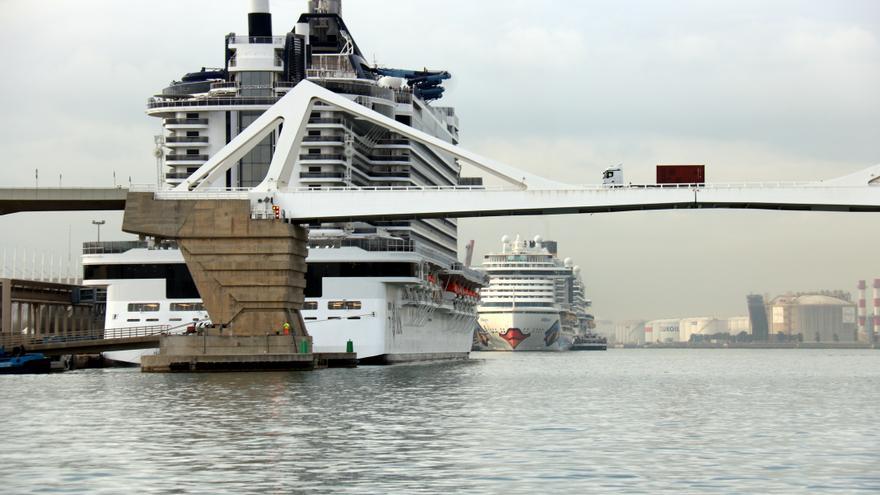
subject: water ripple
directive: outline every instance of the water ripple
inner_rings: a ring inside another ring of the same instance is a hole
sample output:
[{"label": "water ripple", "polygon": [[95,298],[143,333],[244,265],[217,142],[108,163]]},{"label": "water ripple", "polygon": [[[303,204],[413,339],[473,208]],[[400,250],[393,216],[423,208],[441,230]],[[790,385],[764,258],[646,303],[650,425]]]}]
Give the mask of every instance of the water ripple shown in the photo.
[{"label": "water ripple", "polygon": [[46,376],[0,376],[1,490],[5,493],[272,493],[536,493],[655,493],[775,493],[880,490],[880,435],[874,413],[880,401],[880,363],[875,352],[811,350],[616,350],[605,353],[531,354],[478,354],[472,361],[295,373],[144,375],[135,370],[93,370]]}]

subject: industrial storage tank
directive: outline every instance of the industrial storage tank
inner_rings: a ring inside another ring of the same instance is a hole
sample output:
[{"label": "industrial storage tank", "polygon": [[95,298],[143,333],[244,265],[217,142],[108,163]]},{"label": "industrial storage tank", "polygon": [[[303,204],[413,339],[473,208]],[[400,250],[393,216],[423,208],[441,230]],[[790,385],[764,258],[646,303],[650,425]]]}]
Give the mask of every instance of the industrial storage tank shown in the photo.
[{"label": "industrial storage tank", "polygon": [[712,335],[720,333],[728,333],[728,329],[727,320],[713,317],[689,317],[681,320],[679,325],[680,333],[680,338],[682,342],[690,341],[692,335]]},{"label": "industrial storage tank", "polygon": [[680,332],[680,319],[662,319],[660,320],[653,320],[645,323],[645,344],[656,343],[675,343],[681,341]]},{"label": "industrial storage tank", "polygon": [[805,293],[779,296],[771,300],[768,306],[768,313],[771,321],[770,330],[772,334],[781,333],[788,335],[800,334],[805,342],[850,342],[857,341],[856,304],[849,300],[848,294],[841,292],[833,293]]},{"label": "industrial storage tank", "polygon": [[729,317],[727,320],[727,324],[728,332],[732,335],[737,335],[743,332],[751,335],[751,329],[750,320],[749,316],[741,316],[737,317]]}]

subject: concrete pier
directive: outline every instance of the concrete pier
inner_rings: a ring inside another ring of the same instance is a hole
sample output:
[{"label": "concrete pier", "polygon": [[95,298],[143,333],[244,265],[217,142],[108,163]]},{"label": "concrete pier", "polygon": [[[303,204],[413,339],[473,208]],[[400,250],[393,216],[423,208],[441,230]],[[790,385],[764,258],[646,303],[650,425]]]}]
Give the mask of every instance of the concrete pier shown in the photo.
[{"label": "concrete pier", "polygon": [[276,371],[309,370],[325,367],[356,367],[357,359],[355,353],[325,353],[297,352],[292,335],[236,336],[206,335],[184,335],[163,336],[160,341],[160,351],[158,355],[145,356],[141,357],[141,369],[145,372],[218,371],[251,371],[272,370]]},{"label": "concrete pier", "polygon": [[[298,352],[313,347],[300,314],[304,295],[307,247],[307,232],[304,228],[277,221],[251,219],[249,200],[155,200],[152,193],[128,193],[123,231],[167,239],[176,239],[215,328],[206,330],[206,336],[170,336],[161,338],[159,355],[145,358],[141,366],[143,371],[281,369],[313,369],[317,359],[310,352]],[[283,323],[290,323],[290,335],[281,335]]]}]

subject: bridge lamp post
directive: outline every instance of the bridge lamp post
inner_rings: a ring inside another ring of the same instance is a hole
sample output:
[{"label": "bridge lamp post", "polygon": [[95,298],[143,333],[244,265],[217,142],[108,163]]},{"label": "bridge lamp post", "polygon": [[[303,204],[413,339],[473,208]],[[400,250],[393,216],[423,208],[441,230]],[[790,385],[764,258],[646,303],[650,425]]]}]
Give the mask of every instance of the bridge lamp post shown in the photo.
[{"label": "bridge lamp post", "polygon": [[107,222],[104,220],[92,220],[92,222],[91,223],[97,227],[97,242],[100,242],[100,230],[101,226],[105,224]]}]

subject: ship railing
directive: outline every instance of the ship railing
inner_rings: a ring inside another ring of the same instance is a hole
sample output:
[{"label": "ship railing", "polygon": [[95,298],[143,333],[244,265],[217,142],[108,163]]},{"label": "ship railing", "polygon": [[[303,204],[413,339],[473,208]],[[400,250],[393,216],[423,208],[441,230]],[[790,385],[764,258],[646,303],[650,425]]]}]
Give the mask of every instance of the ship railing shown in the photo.
[{"label": "ship railing", "polygon": [[82,248],[82,254],[86,255],[91,254],[111,254],[127,252],[132,249],[144,248],[148,248],[149,244],[145,241],[111,241],[93,242],[84,242]]},{"label": "ship railing", "polygon": [[143,249],[164,250],[177,248],[177,242],[172,240],[164,240],[158,243],[145,241],[104,241],[94,242],[96,241],[83,242],[82,251],[82,255],[105,254],[114,254],[126,252],[132,249]]},{"label": "ship railing", "polygon": [[[157,98],[149,98],[147,104],[148,108],[183,107],[218,106],[265,105],[273,105],[278,101],[279,97],[275,96],[265,97],[250,97],[243,96],[239,97],[218,97],[196,98],[184,100],[169,100]],[[180,123],[207,124],[207,119],[198,119],[205,122],[173,122],[181,119],[166,119],[165,124],[171,124]],[[194,119],[183,119],[186,120],[196,120]]]},{"label": "ship railing", "polygon": [[270,44],[282,46],[284,45],[286,37],[284,36],[254,36],[234,35],[230,35],[226,37],[229,44]]},{"label": "ship railing", "polygon": [[[770,182],[748,182],[693,184],[634,184],[615,186],[599,184],[575,185],[564,184],[557,188],[548,189],[532,188],[528,191],[539,192],[543,191],[554,192],[605,191],[627,189],[649,189],[653,188],[672,189],[703,189],[707,190],[749,189],[809,188],[813,189],[832,188],[863,188],[864,185],[853,184],[842,185],[831,183],[817,182],[774,181]],[[522,190],[508,186],[502,186],[460,185],[456,186],[440,185],[413,185],[409,186],[339,186],[315,188],[302,187],[289,189],[295,192],[385,191],[454,191],[469,190],[492,191],[515,191]]]},{"label": "ship railing", "polygon": [[62,332],[51,334],[0,334],[0,344],[9,352],[16,346],[26,346],[40,344],[59,344],[107,339],[148,337],[157,336],[166,334],[170,329],[170,325],[155,325],[151,326],[128,327],[105,329],[96,329],[73,332]]}]

